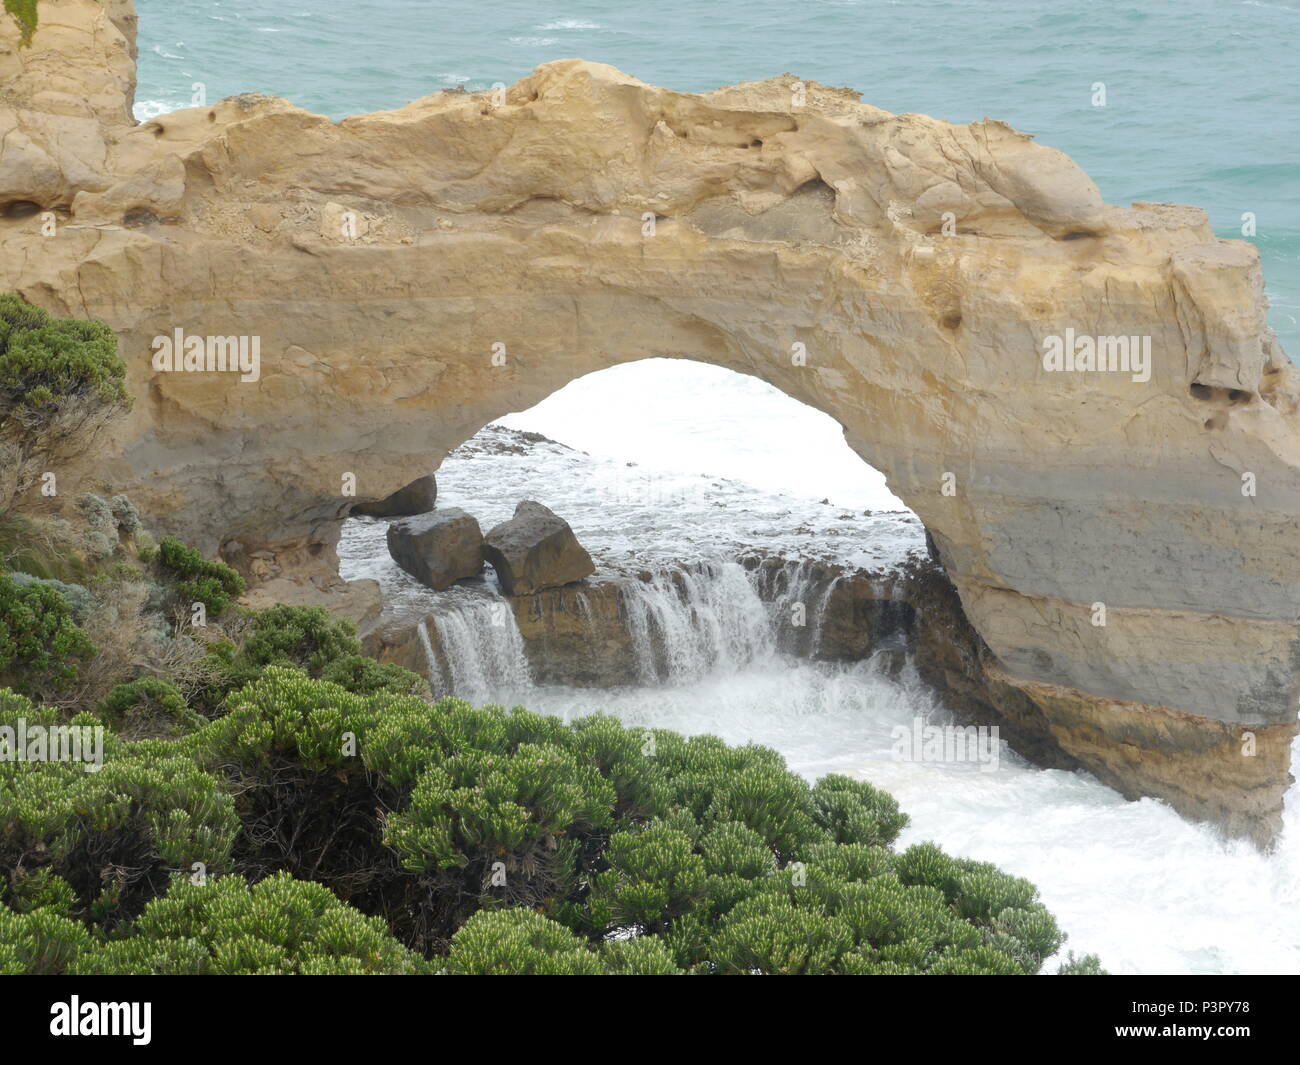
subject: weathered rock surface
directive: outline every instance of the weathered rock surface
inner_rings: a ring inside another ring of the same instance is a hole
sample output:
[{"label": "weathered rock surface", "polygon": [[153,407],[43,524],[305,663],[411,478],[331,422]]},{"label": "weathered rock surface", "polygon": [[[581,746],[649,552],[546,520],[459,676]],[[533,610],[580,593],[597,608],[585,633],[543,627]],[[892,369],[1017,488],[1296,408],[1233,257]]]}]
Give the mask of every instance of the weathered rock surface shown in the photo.
[{"label": "weathered rock surface", "polygon": [[380,518],[414,516],[432,511],[436,502],[437,494],[436,477],[432,474],[421,477],[381,500],[356,504],[352,509],[352,514]]},{"label": "weathered rock surface", "polygon": [[483,541],[483,557],[494,567],[503,592],[511,597],[525,595],[579,581],[595,572],[591,557],[578,541],[568,523],[542,504],[528,500],[519,502],[512,518],[490,530]]},{"label": "weathered rock surface", "polygon": [[402,569],[430,588],[443,590],[458,580],[476,576],[482,568],[483,537],[477,520],[460,508],[445,508],[393,521],[387,529],[387,543],[390,554]]},{"label": "weathered rock surface", "polygon": [[613,580],[589,580],[510,599],[535,683],[587,687],[610,687],[635,684],[640,681],[633,637],[627,625],[621,583]]},{"label": "weathered rock surface", "polygon": [[[1193,816],[1274,824],[1289,777],[1284,756],[1219,757],[1206,775],[1192,754],[1255,736],[1294,734],[1300,662],[1300,452],[1297,373],[1267,327],[1258,255],[1252,244],[1217,239],[1203,210],[1167,204],[1108,205],[1072,160],[995,120],[960,126],[863,105],[856,93],[784,77],[693,95],[655,88],[607,66],[572,59],[544,65],[509,89],[501,107],[486,93],[435,93],[395,111],[331,121],[272,97],[244,95],[132,125],[134,18],[129,0],[42,0],[43,20],[26,48],[11,17],[0,15],[0,284],[57,313],[101,317],[117,331],[136,405],[101,452],[59,475],[68,499],[93,480],[127,490],[160,527],[213,552],[269,553],[265,568],[329,570],[346,500],[339,477],[354,472],[367,498],[383,498],[495,417],[530,406],[582,374],[645,356],[684,356],[750,373],[838,419],[850,444],[922,518],[1001,682],[1072,743],[1079,762],[1131,794],[1161,795]],[[1150,373],[1048,370],[1044,346],[1070,329],[1077,336],[1150,338]],[[155,337],[259,338],[258,372],[155,370]]]}]

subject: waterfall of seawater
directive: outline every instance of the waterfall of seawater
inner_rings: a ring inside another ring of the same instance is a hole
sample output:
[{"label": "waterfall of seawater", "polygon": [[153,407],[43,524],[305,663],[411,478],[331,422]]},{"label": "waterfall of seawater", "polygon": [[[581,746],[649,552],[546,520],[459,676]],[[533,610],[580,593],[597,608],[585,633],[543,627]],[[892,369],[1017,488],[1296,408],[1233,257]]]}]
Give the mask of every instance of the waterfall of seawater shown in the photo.
[{"label": "waterfall of seawater", "polygon": [[[743,571],[734,565],[675,567],[661,564],[652,581],[627,580],[623,608],[629,625],[640,624],[636,658],[644,683],[611,689],[533,685],[514,617],[489,583],[434,594],[397,570],[384,545],[384,522],[348,522],[341,550],[346,577],[380,579],[391,615],[428,622],[421,643],[435,690],[482,702],[516,703],[569,720],[591,713],[609,713],[630,725],[714,734],[733,744],[760,743],[782,752],[792,770],[811,780],[831,772],[867,779],[890,792],[911,819],[899,847],[931,838],[951,853],[992,862],[1035,883],[1077,952],[1097,952],[1111,973],[1293,973],[1300,970],[1300,792],[1288,795],[1287,828],[1275,852],[1265,856],[1246,843],[1223,843],[1210,828],[1185,821],[1154,799],[1129,802],[1087,774],[1034,768],[1003,749],[996,773],[967,764],[906,761],[896,757],[894,731],[940,715],[935,696],[908,668],[896,676],[877,661],[837,664],[807,660],[815,652],[834,579],[801,562]],[[486,471],[455,496],[452,464],[439,473],[449,501],[470,507],[493,489],[503,494],[498,516],[506,518],[522,490],[485,460]],[[675,519],[699,537],[724,518],[743,531],[770,519],[718,510]],[[591,498],[590,479],[566,468],[542,478],[547,485],[582,485],[565,512],[580,516],[580,501]],[[535,455],[526,456],[529,484],[538,479]],[[785,528],[791,520],[778,514],[769,523]],[[742,553],[719,534],[732,558]],[[621,463],[608,479],[627,475]]]},{"label": "waterfall of seawater", "polygon": [[[711,563],[656,570],[648,580],[629,578],[620,583],[620,597],[639,682],[647,686],[689,683],[713,674],[730,675],[755,663],[768,663],[777,651],[781,624],[789,624],[788,609],[805,587],[797,581],[785,592],[774,610],[762,601],[754,579],[737,563]],[[524,642],[510,607],[486,588],[472,595],[454,593],[440,600],[438,606],[417,626],[428,677],[436,694],[451,694],[476,703],[517,701],[533,688]],[[813,630],[824,606],[824,596],[810,613]],[[591,608],[583,595],[578,595],[579,610]]]},{"label": "waterfall of seawater", "polygon": [[754,570],[751,578],[757,595],[766,605],[777,646],[784,651],[806,657],[816,657],[821,648],[821,635],[826,609],[842,577],[834,576],[827,578],[817,564],[808,560],[788,560],[778,567],[770,569],[760,568]]},{"label": "waterfall of seawater", "polygon": [[[487,596],[465,596],[443,605],[419,624],[419,635],[425,654],[428,678],[436,694],[457,696],[475,704],[500,703],[507,705],[520,701],[533,686],[523,640],[511,609],[501,599]],[[435,650],[427,625],[433,625],[441,657]]]},{"label": "waterfall of seawater", "polygon": [[712,672],[733,672],[750,663],[771,657],[776,643],[765,607],[742,567],[734,563],[711,563],[689,569],[677,568],[655,571],[649,581],[627,579],[621,590],[628,629],[632,637],[638,675],[642,684],[675,683],[699,679]]}]

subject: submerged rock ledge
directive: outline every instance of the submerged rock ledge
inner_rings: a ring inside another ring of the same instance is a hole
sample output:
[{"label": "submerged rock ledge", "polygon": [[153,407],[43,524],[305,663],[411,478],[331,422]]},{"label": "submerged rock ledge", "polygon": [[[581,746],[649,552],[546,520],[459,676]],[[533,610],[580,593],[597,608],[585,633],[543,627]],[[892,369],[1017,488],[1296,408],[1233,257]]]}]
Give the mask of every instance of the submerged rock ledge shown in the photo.
[{"label": "submerged rock ledge", "polygon": [[[852,446],[923,519],[978,640],[978,676],[998,714],[1035,723],[1059,750],[1129,795],[1152,795],[1263,842],[1277,832],[1296,722],[1300,564],[1295,557],[1300,501],[1296,372],[1267,327],[1258,255],[1251,244],[1216,239],[1203,210],[1161,203],[1111,207],[1072,160],[995,120],[960,126],[864,105],[856,93],[785,77],[693,95],[654,88],[608,66],[571,59],[543,65],[503,94],[440,92],[393,111],[331,121],[269,96],[241,96],[134,123],[134,11],[129,0],[50,0],[28,46],[13,18],[0,17],[0,284],[59,314],[100,317],[117,331],[137,405],[86,467],[59,473],[63,496],[89,480],[126,490],[162,527],[235,562],[280,594],[359,600],[336,576],[333,544],[351,505],[385,499],[497,416],[532,405],[579,375],[644,356],[685,356],[755,375],[839,420]],[[256,372],[155,370],[153,339],[183,336],[256,340]],[[1150,363],[1139,372],[1051,371],[1042,354],[1065,337],[1149,339]]]}]

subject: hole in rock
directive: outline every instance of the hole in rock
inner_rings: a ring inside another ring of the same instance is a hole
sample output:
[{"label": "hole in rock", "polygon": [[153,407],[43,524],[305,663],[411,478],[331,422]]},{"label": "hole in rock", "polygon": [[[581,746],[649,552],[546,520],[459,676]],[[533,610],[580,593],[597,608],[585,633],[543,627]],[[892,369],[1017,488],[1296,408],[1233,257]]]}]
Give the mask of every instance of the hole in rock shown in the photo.
[{"label": "hole in rock", "polygon": [[160,221],[155,213],[145,207],[136,207],[126,212],[123,217],[123,225],[129,228],[134,228]]},{"label": "hole in rock", "polygon": [[1213,389],[1209,386],[1194,381],[1190,386],[1190,391],[1192,396],[1200,400],[1209,400],[1213,398]]},{"label": "hole in rock", "polygon": [[34,201],[26,200],[15,200],[7,203],[0,210],[0,216],[14,220],[28,218],[42,211],[42,206]]},{"label": "hole in rock", "polygon": [[[385,600],[381,630],[396,648],[388,658],[427,676],[435,692],[570,716],[598,709],[642,715],[665,709],[701,716],[688,731],[703,730],[720,697],[775,707],[789,702],[791,684],[799,691],[791,713],[838,713],[894,678],[906,663],[915,610],[889,590],[903,583],[902,562],[927,557],[925,526],[888,489],[883,476],[849,448],[836,420],[763,381],[722,367],[678,359],[649,358],[577,377],[530,409],[500,416],[447,456],[438,469],[434,515],[464,511],[484,534],[513,518],[521,501],[540,503],[566,522],[595,570],[542,588],[513,590],[497,570],[470,551],[465,574],[420,582],[389,553],[389,529],[404,518],[363,516],[347,520],[337,549],[344,578],[378,580]],[[406,528],[428,528],[414,515]],[[674,691],[667,704],[655,692]]]}]

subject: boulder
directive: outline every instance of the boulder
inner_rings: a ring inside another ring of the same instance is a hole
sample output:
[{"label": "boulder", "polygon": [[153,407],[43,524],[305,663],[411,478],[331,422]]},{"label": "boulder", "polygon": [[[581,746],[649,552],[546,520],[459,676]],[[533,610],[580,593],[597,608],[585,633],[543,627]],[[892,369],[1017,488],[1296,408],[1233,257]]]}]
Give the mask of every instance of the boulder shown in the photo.
[{"label": "boulder", "polygon": [[352,514],[379,518],[412,516],[426,513],[433,510],[437,496],[436,480],[434,474],[429,474],[414,481],[379,501],[359,503],[353,507]]},{"label": "boulder", "polygon": [[435,590],[443,590],[459,579],[476,576],[482,568],[483,538],[477,519],[458,508],[447,508],[393,521],[387,530],[387,543],[390,554],[401,568],[422,583]]},{"label": "boulder", "polygon": [[513,518],[491,529],[484,540],[483,555],[496,570],[503,592],[508,595],[526,595],[583,579],[596,571],[590,555],[580,544],[567,522],[542,504],[532,501],[522,501],[517,506]]}]

